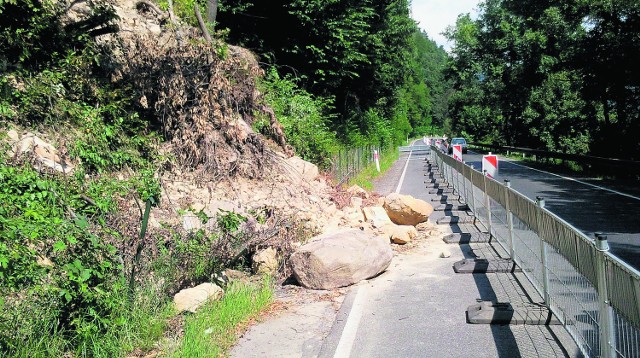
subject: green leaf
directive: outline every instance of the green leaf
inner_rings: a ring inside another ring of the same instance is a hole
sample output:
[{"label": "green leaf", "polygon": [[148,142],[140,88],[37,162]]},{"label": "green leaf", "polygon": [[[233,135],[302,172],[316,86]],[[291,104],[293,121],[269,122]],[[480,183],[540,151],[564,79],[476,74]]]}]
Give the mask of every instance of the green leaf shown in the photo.
[{"label": "green leaf", "polygon": [[86,281],[87,280],[91,277],[91,270],[89,269],[83,269],[79,277],[82,282]]},{"label": "green leaf", "polygon": [[67,246],[64,242],[60,241],[58,241],[54,243],[53,248],[54,252],[64,251],[67,247]]},{"label": "green leaf", "polygon": [[89,225],[88,221],[87,221],[86,217],[82,216],[79,217],[75,219],[75,224],[81,229],[86,229]]}]

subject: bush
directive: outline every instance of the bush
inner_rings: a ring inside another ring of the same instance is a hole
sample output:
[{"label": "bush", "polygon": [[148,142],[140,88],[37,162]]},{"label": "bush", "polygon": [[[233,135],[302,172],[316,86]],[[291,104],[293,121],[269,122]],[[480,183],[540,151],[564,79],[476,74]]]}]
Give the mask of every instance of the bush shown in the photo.
[{"label": "bush", "polygon": [[[270,69],[263,85],[267,103],[272,107],[277,118],[283,126],[289,143],[295,148],[297,154],[304,159],[314,163],[325,169],[329,166],[329,158],[337,151],[339,144],[336,138],[336,134],[329,129],[328,124],[330,118],[331,100],[318,98],[299,88],[291,77],[281,78],[275,69]],[[256,121],[257,129],[263,132],[268,126],[268,120]]]},{"label": "bush", "polygon": [[37,70],[45,68],[60,55],[64,56],[70,50],[81,49],[90,43],[91,37],[116,31],[117,29],[112,23],[117,17],[115,10],[104,1],[100,0],[89,2],[92,12],[80,22],[63,25],[62,19],[67,10],[65,2],[49,0],[0,0],[0,14],[3,20],[0,24],[0,72],[4,72],[7,68]]},{"label": "bush", "polygon": [[[14,327],[0,327],[0,344],[10,352],[23,350],[25,344],[39,344],[49,336],[57,336],[71,346],[78,347],[86,345],[96,334],[103,333],[116,324],[115,319],[126,303],[123,299],[124,277],[115,248],[104,241],[103,237],[110,236],[88,215],[87,204],[76,181],[43,177],[25,164],[13,167],[3,163],[0,168],[0,235],[3,239],[0,249],[0,290],[3,294],[1,300],[3,305],[1,321],[15,322],[25,320],[17,331]],[[19,318],[20,311],[32,313]]]}]

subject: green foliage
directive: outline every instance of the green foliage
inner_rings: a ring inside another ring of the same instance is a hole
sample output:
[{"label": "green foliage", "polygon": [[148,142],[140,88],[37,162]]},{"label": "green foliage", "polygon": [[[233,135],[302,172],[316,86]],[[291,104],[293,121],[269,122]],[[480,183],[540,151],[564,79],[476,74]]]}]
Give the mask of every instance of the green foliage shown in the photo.
[{"label": "green foliage", "polygon": [[[4,294],[29,294],[35,315],[46,310],[46,331],[32,332],[33,324],[23,326],[24,330],[13,331],[0,326],[0,344],[11,351],[21,349],[26,334],[33,334],[41,338],[61,331],[73,346],[82,347],[97,334],[105,331],[114,324],[115,313],[120,311],[124,303],[120,298],[124,283],[114,247],[104,242],[99,236],[105,232],[85,215],[92,213],[82,196],[81,186],[72,181],[42,178],[32,169],[26,166],[13,167],[6,164],[0,164],[0,200],[3,204],[0,208],[0,236],[4,238],[0,248],[0,288]],[[12,316],[23,303],[12,301],[5,304],[4,318],[13,321],[17,318]]]},{"label": "green foliage", "polygon": [[247,222],[248,218],[235,212],[229,211],[222,209],[218,209],[219,213],[216,217],[218,227],[224,232],[229,233],[233,233],[237,232],[240,227],[242,223]]},{"label": "green foliage", "polygon": [[99,35],[116,31],[117,29],[113,22],[117,17],[114,9],[104,1],[93,1],[89,3],[91,13],[81,21],[64,24],[62,20],[66,10],[66,4],[62,2],[49,0],[23,0],[19,1],[0,1],[0,12],[3,16],[3,20],[0,25],[0,68],[1,72],[8,68],[42,69],[72,49],[81,49],[90,43],[90,38]]},{"label": "green foliage", "polygon": [[571,79],[574,75],[564,72],[558,72],[550,75],[548,79],[543,82],[540,87],[533,90],[531,94],[530,103],[524,111],[523,116],[523,121],[529,129],[532,136],[540,141],[536,146],[550,151],[574,154],[585,154],[589,152],[590,136],[588,128],[596,124],[585,115],[585,103],[579,96],[579,92],[572,88],[572,84],[577,82]]},{"label": "green foliage", "polygon": [[[295,149],[297,155],[324,168],[328,166],[330,157],[336,150],[338,146],[335,133],[331,132],[327,123],[333,117],[328,113],[332,109],[330,100],[315,97],[299,88],[289,76],[282,79],[272,67],[263,83],[267,103],[272,107],[279,121],[283,126],[288,141]],[[255,123],[262,132],[268,131],[269,127],[268,120]]]},{"label": "green foliage", "polygon": [[222,268],[222,264],[217,258],[217,254],[214,250],[218,236],[214,234],[207,233],[203,230],[198,230],[180,238],[176,233],[171,242],[164,242],[159,245],[160,251],[160,255],[152,264],[152,268],[159,276],[164,278],[170,282],[170,289],[173,291],[185,284],[199,283],[208,278],[215,272],[219,272]]},{"label": "green foliage", "polygon": [[[66,159],[76,162],[76,170],[73,176],[52,176],[37,172],[19,158],[12,160],[5,157],[6,147],[0,150],[0,242],[0,350],[6,354],[20,356],[113,356],[122,355],[126,341],[137,341],[142,327],[126,320],[131,311],[127,300],[122,258],[112,244],[120,239],[117,230],[107,226],[107,217],[117,209],[119,199],[137,192],[146,201],[149,197],[159,202],[160,190],[153,166],[157,138],[131,109],[131,96],[126,89],[113,88],[99,68],[104,52],[90,41],[91,36],[110,31],[108,25],[115,15],[110,8],[100,6],[100,1],[91,3],[93,13],[80,25],[72,23],[64,26],[59,22],[62,11],[57,2],[29,0],[22,2],[1,2],[0,8],[9,20],[0,24],[0,64],[2,68],[0,76],[0,118],[21,128],[45,133]],[[110,172],[126,168],[138,170],[138,174],[118,181]],[[9,18],[5,14],[23,14],[18,18]]]},{"label": "green foliage", "polygon": [[[195,13],[195,5],[197,5],[200,10],[202,18],[207,22],[207,7],[210,0],[173,0],[173,6],[174,12],[176,16],[185,21],[192,26],[198,26],[198,22]],[[218,6],[218,12],[227,12],[236,13],[244,11],[251,8],[252,4],[247,2],[239,1],[234,2],[232,1],[219,1]],[[167,0],[158,0],[160,7],[168,11],[169,3]],[[207,23],[210,29],[214,28],[216,24]]]},{"label": "green foliage", "polygon": [[[231,4],[252,4],[244,12],[221,11],[219,17],[220,27],[230,28],[229,41],[254,49],[270,65],[274,65],[285,79],[295,78],[300,88],[318,98],[331,98],[332,112],[336,116],[325,116],[327,127],[346,144],[361,143],[397,142],[409,135],[413,127],[428,126],[434,117],[441,123],[446,115],[446,84],[437,73],[443,72],[446,53],[421,34],[409,14],[409,2],[405,0],[373,1],[356,2],[343,0],[327,1],[279,1],[274,2],[254,2],[232,1]],[[312,152],[304,141],[299,141],[293,145],[307,154]],[[380,128],[382,122],[390,127],[390,136]],[[285,127],[293,128],[291,120]],[[314,107],[305,104],[302,109]],[[372,118],[378,122],[369,123]]]},{"label": "green foliage", "polygon": [[70,133],[62,130],[57,133],[59,141],[66,144],[71,160],[79,159],[85,173],[90,174],[122,169],[126,167],[135,169],[148,167],[151,161],[155,159],[155,147],[158,137],[148,129],[148,124],[135,113],[130,111],[131,95],[121,89],[114,88],[102,79],[95,67],[101,55],[95,47],[87,45],[82,52],[68,52],[65,57],[57,61],[48,68],[38,72],[16,72],[12,74],[0,75],[0,85],[7,94],[1,107],[6,109],[0,112],[0,116],[9,119],[15,118],[18,123],[24,126],[51,126],[57,129],[76,127],[78,131]]},{"label": "green foliage", "polygon": [[[521,146],[607,156],[636,158],[640,145],[633,135],[640,130],[640,96],[637,89],[640,85],[640,71],[635,63],[640,59],[639,40],[637,34],[640,29],[640,6],[638,2],[598,0],[555,2],[488,0],[482,3],[480,16],[474,21],[467,15],[459,18],[455,28],[449,30],[448,37],[456,42],[448,72],[456,90],[452,98],[452,131],[474,133],[493,141]],[[611,142],[620,143],[612,147]]]},{"label": "green foliage", "polygon": [[222,300],[211,302],[200,308],[196,314],[187,318],[184,327],[184,335],[181,340],[179,347],[171,356],[178,357],[203,357],[208,356],[215,357],[227,355],[229,350],[237,340],[236,331],[240,325],[254,318],[273,301],[273,282],[267,277],[257,284],[245,284],[238,282],[233,282],[227,290]]}]

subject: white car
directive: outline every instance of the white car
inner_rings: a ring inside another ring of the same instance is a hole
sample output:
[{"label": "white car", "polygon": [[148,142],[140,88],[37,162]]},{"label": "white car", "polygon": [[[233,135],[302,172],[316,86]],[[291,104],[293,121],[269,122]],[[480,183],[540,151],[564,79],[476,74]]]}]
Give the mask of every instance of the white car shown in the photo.
[{"label": "white car", "polygon": [[452,155],[453,149],[453,145],[461,145],[462,153],[462,154],[466,154],[467,152],[467,143],[465,138],[461,138],[460,137],[456,138],[452,138],[451,143],[448,147],[448,153]]}]

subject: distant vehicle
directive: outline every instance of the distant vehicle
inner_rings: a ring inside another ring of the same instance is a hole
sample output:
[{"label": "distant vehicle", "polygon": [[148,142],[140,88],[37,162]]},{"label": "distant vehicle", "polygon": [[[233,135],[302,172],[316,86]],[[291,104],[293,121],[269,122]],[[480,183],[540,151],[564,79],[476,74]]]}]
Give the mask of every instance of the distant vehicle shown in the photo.
[{"label": "distant vehicle", "polygon": [[456,138],[452,138],[450,145],[448,147],[448,153],[452,155],[453,149],[453,145],[461,145],[462,153],[462,154],[466,154],[467,152],[467,143],[465,138],[461,138],[460,137]]}]

